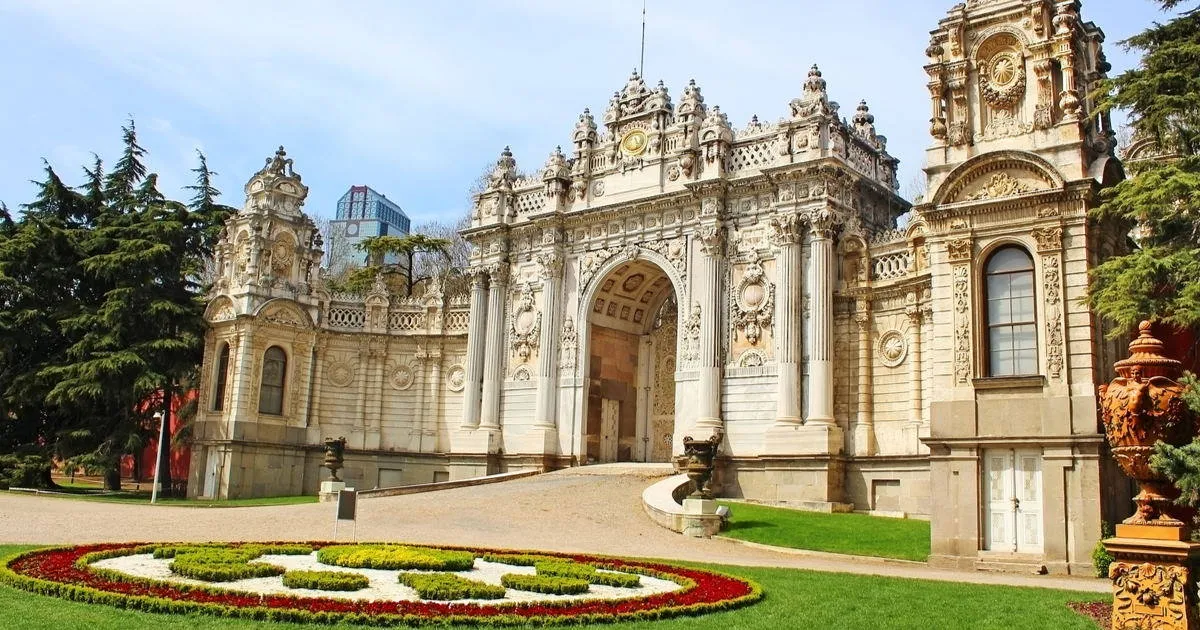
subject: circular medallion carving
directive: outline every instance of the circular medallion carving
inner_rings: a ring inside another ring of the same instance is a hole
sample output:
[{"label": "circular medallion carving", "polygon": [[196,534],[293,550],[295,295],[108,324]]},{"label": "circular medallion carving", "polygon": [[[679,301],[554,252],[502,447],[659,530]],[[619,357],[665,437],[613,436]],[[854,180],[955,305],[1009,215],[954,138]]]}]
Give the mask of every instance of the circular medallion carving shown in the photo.
[{"label": "circular medallion carving", "polygon": [[329,381],[336,386],[343,387],[349,386],[354,381],[354,366],[346,362],[339,361],[329,365],[327,369],[327,377]]},{"label": "circular medallion carving", "polygon": [[895,367],[901,364],[905,360],[907,353],[907,341],[903,334],[896,330],[890,330],[881,335],[878,343],[880,356],[883,364],[888,367]]},{"label": "circular medallion carving", "polygon": [[1014,60],[1008,56],[999,56],[993,63],[991,74],[991,81],[998,87],[1007,87],[1015,81],[1017,76],[1017,70]]},{"label": "circular medallion carving", "polygon": [[648,145],[648,139],[646,133],[640,129],[634,129],[626,134],[621,141],[621,149],[628,155],[638,156],[645,151]]},{"label": "circular medallion carving", "polygon": [[597,181],[592,184],[592,192],[593,196],[598,197],[603,195],[605,190],[604,181]]},{"label": "circular medallion carving", "polygon": [[399,366],[393,372],[390,379],[390,383],[393,388],[397,390],[405,390],[411,387],[415,379],[414,371],[409,366]]},{"label": "circular medallion carving", "polygon": [[760,284],[748,284],[742,289],[741,299],[741,303],[750,309],[755,309],[760,306],[765,298],[765,292],[764,287]]},{"label": "circular medallion carving", "polygon": [[447,387],[450,391],[457,392],[463,391],[465,384],[465,368],[461,365],[454,365],[448,370],[446,379]]},{"label": "circular medallion carving", "polygon": [[1018,103],[1024,95],[1026,82],[1023,57],[1018,51],[1006,50],[994,55],[981,64],[980,83],[981,92],[985,100],[995,108],[1009,108]]}]

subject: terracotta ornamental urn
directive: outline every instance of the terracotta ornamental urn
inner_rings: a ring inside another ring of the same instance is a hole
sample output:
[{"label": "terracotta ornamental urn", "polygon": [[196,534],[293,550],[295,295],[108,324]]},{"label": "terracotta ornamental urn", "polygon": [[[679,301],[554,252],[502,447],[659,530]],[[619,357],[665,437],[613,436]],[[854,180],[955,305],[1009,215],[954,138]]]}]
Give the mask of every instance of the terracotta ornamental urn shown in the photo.
[{"label": "terracotta ornamental urn", "polygon": [[722,433],[717,433],[706,440],[696,440],[689,436],[685,437],[683,441],[686,459],[686,473],[688,477],[694,484],[696,489],[687,497],[695,499],[713,499],[710,483],[714,466],[714,461],[718,447],[722,439]]},{"label": "terracotta ornamental urn", "polygon": [[343,436],[336,439],[332,438],[326,438],[324,443],[325,451],[324,460],[322,466],[328,469],[331,473],[331,481],[341,481],[338,476],[338,472],[343,466],[343,460],[346,440]]},{"label": "terracotta ornamental urn", "polygon": [[1171,482],[1153,471],[1148,464],[1157,441],[1179,446],[1189,443],[1196,434],[1193,418],[1182,397],[1186,387],[1176,380],[1183,370],[1179,361],[1163,356],[1163,342],[1151,335],[1151,322],[1143,321],[1139,327],[1139,336],[1128,345],[1132,356],[1114,364],[1119,376],[1110,383],[1100,387],[1102,416],[1107,438],[1114,457],[1123,471],[1138,483],[1141,492],[1133,499],[1137,505],[1137,512],[1123,522],[1128,525],[1184,527],[1190,526],[1194,510],[1174,503],[1180,492]]}]

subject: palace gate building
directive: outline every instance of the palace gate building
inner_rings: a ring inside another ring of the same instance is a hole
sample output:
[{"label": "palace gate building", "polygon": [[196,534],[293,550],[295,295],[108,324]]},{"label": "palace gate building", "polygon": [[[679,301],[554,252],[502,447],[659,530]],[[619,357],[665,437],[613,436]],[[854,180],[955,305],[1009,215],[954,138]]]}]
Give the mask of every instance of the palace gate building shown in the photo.
[{"label": "palace gate building", "polygon": [[927,197],[914,205],[897,195],[897,166],[866,102],[840,109],[818,67],[797,73],[796,98],[775,108],[781,117],[736,128],[694,81],[674,94],[634,73],[597,114],[585,109],[563,143],[532,176],[520,177],[513,154],[503,151],[463,233],[472,245],[469,295],[445,295],[436,284],[419,297],[398,296],[381,283],[362,295],[331,292],[319,271],[323,242],[301,207],[308,191],[282,149],[247,183],[245,207],[229,220],[218,253],[219,279],[213,287],[190,493],[221,498],[317,492],[324,437],[347,437],[346,479],[359,489],[453,480],[502,471],[624,461],[667,462],[682,452],[682,439],[721,433],[720,493],[820,510],[855,510],[930,518],[934,564],[1087,572],[1102,519],[1125,512],[1128,490],[1106,462],[1095,387],[1109,378],[1117,347],[1082,303],[1089,268],[1124,247],[1124,231],[1088,221],[1100,189],[1123,177],[1106,116],[1095,116],[1089,94],[1106,72],[1100,29],[1080,18],[1080,3],[1070,0],[972,0],[954,7],[936,27],[927,50],[930,104]]}]

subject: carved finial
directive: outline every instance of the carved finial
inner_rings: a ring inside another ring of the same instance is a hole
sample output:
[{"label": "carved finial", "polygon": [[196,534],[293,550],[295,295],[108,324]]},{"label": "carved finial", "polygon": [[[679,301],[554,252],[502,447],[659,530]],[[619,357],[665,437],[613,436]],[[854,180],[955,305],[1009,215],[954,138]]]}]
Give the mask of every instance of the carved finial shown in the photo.
[{"label": "carved finial", "polygon": [[814,97],[824,95],[826,91],[827,84],[818,66],[814,64],[810,69],[804,85],[804,91],[806,96]]},{"label": "carved finial", "polygon": [[516,165],[510,147],[506,145],[503,150],[489,178],[488,190],[503,189],[511,189],[512,184],[516,178]]},{"label": "carved finial", "polygon": [[1129,345],[1130,357],[1115,363],[1115,367],[1118,373],[1128,378],[1135,369],[1147,378],[1155,376],[1165,376],[1169,378],[1177,378],[1182,370],[1181,362],[1164,355],[1165,344],[1152,334],[1152,322],[1143,320],[1139,325],[1139,335]]}]

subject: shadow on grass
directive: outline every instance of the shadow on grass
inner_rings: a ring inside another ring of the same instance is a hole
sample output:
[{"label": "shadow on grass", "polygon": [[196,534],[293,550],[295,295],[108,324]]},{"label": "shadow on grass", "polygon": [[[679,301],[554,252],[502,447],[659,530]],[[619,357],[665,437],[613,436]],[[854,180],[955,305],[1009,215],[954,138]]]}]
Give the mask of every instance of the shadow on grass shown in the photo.
[{"label": "shadow on grass", "polygon": [[747,520],[741,521],[735,520],[731,520],[725,528],[725,532],[745,530],[761,530],[776,529],[781,526],[777,523],[760,520]]}]

